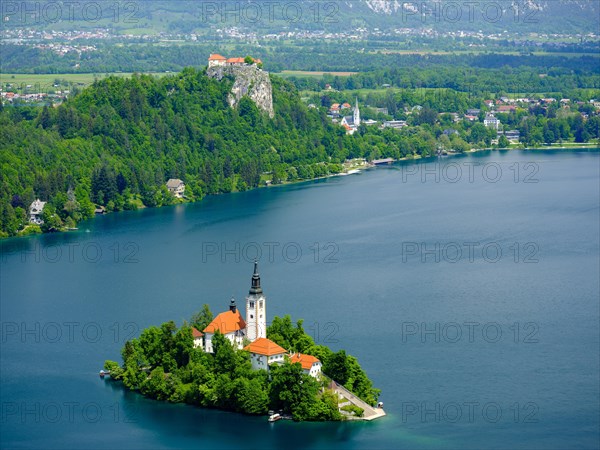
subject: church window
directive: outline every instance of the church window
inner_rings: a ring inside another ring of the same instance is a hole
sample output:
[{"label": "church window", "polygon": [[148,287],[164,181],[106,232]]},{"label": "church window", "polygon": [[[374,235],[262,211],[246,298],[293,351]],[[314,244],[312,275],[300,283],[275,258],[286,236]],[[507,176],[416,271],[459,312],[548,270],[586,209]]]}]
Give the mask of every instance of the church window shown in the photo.
[{"label": "church window", "polygon": [[253,319],[253,315],[250,315],[250,318]]},{"label": "church window", "polygon": [[250,301],[249,303],[249,307],[252,308],[254,308],[254,301]]}]

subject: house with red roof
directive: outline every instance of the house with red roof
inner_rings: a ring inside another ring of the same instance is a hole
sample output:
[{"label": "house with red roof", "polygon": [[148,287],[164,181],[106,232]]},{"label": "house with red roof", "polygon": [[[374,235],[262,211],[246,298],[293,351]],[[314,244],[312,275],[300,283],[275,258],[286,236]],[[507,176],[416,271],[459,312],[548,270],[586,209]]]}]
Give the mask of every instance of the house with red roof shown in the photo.
[{"label": "house with red roof", "polygon": [[201,347],[203,344],[203,333],[198,330],[194,327],[192,327],[192,335],[193,339],[194,347],[195,348]]},{"label": "house with red roof", "polygon": [[497,108],[497,111],[501,113],[505,113],[509,112],[516,111],[516,107],[513,105],[502,105]]},{"label": "house with red roof", "polygon": [[234,299],[232,297],[229,308],[229,311],[223,312],[217,315],[209,325],[203,330],[204,338],[204,348],[206,352],[213,353],[212,340],[214,334],[218,331],[230,340],[234,348],[241,349],[243,346],[243,340],[246,335],[246,323],[237,307]]},{"label": "house with red roof", "polygon": [[227,59],[223,56],[219,54],[211,54],[208,59],[208,67],[221,66],[225,66],[226,64]]},{"label": "house with red roof", "polygon": [[226,60],[226,64],[229,66],[234,65],[245,65],[244,58],[239,57],[235,57],[233,58],[229,58]]},{"label": "house with red roof", "polygon": [[313,377],[317,378],[321,372],[322,366],[321,361],[317,358],[311,355],[297,353],[290,356],[290,363],[298,363],[302,366],[303,372]]},{"label": "house with red roof", "polygon": [[273,363],[278,363],[280,364],[284,362],[284,358],[287,353],[285,349],[269,339],[261,337],[245,347],[243,348],[250,353],[252,366],[252,370],[261,370],[259,369],[269,370],[269,365]]}]

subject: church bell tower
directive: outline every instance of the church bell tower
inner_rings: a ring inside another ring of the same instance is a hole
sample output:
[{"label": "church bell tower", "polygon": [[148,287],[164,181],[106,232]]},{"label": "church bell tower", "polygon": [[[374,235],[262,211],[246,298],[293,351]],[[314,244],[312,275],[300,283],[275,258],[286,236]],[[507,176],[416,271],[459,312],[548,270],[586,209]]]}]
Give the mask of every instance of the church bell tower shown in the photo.
[{"label": "church bell tower", "polygon": [[354,126],[358,128],[360,125],[360,112],[358,103],[358,99],[356,97],[356,104],[354,110],[353,116],[353,120]]},{"label": "church bell tower", "polygon": [[251,286],[248,297],[246,299],[246,314],[247,338],[252,342],[261,337],[266,338],[266,299],[263,293],[260,282],[260,276],[258,272],[258,262],[255,260],[254,267],[254,272],[252,276]]}]

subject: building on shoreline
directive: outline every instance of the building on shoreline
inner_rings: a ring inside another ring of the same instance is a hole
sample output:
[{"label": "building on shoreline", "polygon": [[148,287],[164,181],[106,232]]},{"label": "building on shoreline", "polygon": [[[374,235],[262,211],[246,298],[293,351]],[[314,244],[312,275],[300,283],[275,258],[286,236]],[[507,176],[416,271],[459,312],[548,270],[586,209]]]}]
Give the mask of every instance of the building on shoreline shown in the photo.
[{"label": "building on shoreline", "polygon": [[499,129],[501,124],[500,120],[496,118],[493,114],[487,114],[484,120],[484,125],[487,127],[493,128],[497,130]]},{"label": "building on shoreline", "polygon": [[183,181],[179,179],[169,179],[166,184],[167,188],[176,198],[180,198],[184,197],[185,189],[185,185]]},{"label": "building on shoreline", "polygon": [[43,202],[38,198],[30,205],[29,212],[30,213],[29,218],[29,223],[40,225],[44,223],[42,216],[43,210],[47,202]]}]

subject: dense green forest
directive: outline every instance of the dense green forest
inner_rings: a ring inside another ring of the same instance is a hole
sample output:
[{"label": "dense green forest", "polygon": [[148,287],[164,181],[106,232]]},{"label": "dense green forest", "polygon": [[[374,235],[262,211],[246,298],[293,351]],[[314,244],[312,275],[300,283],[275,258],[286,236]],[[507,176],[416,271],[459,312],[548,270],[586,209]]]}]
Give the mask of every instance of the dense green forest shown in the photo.
[{"label": "dense green forest", "polygon": [[[205,195],[240,191],[257,187],[267,178],[274,184],[318,177],[340,172],[344,161],[351,158],[377,159],[381,157],[406,158],[434,156],[440,150],[466,151],[475,148],[490,147],[497,136],[495,129],[484,127],[485,97],[454,90],[388,90],[367,93],[359,98],[363,117],[384,120],[394,118],[408,121],[402,130],[361,125],[356,134],[348,135],[325,114],[333,101],[355,101],[354,91],[314,93],[311,99],[317,107],[307,107],[291,82],[272,76],[275,117],[271,119],[245,96],[236,108],[230,108],[227,99],[233,80],[217,81],[206,76],[204,71],[188,68],[179,74],[158,78],[137,74],[130,78],[110,77],[97,82],[57,107],[3,106],[0,112],[0,237],[64,229],[93,216],[97,204],[113,211],[168,205],[177,201],[164,186],[169,177],[185,181],[187,201],[199,200]],[[556,102],[549,105],[533,105],[497,115],[506,130],[519,129],[521,145],[528,146],[569,141],[586,142],[600,138],[600,117],[589,102],[573,103],[567,108]],[[27,209],[35,197],[49,202],[44,209],[42,226],[28,225]],[[479,121],[455,120],[450,112],[463,113],[469,108],[480,108]],[[371,107],[386,107],[389,114],[379,113]],[[497,146],[508,147],[506,138],[500,137]]]},{"label": "dense green forest", "polygon": [[244,97],[236,109],[229,108],[227,98],[233,80],[216,81],[205,76],[202,71],[187,69],[179,75],[157,79],[147,76],[135,76],[129,79],[113,78],[103,80],[56,108],[5,107],[0,113],[1,153],[0,205],[3,231],[12,236],[25,218],[25,210],[35,197],[50,201],[49,207],[44,226],[50,228],[67,219],[77,222],[92,215],[95,203],[111,210],[132,209],[141,206],[160,206],[175,201],[163,185],[169,177],[185,179],[187,197],[192,201],[206,195],[258,187],[261,173],[271,171],[276,183],[293,162],[299,172],[308,171],[307,178],[339,171],[341,166],[327,162],[341,147],[344,133],[320,112],[305,108],[292,84],[273,78],[273,92],[276,117],[272,120],[260,112],[251,100]]},{"label": "dense green forest", "polygon": [[[208,306],[204,305],[203,310],[192,317],[190,323],[178,328],[173,321],[145,329],[138,338],[127,341],[122,350],[123,364],[108,360],[104,366],[114,380],[121,380],[126,388],[139,391],[145,396],[159,400],[174,402],[182,402],[207,407],[252,414],[266,414],[269,409],[283,411],[292,415],[295,420],[344,420],[338,409],[336,395],[326,389],[329,381],[326,377],[318,380],[304,373],[299,363],[292,364],[288,361],[280,365],[272,365],[270,370],[252,370],[248,351],[235,350],[228,339],[218,332],[212,338],[214,354],[206,353],[200,348],[194,348],[191,326],[204,330],[213,317]],[[267,330],[267,337],[287,349],[315,356],[322,361],[324,374],[342,384],[356,395],[373,406],[376,402],[380,391],[375,389],[356,359],[342,350],[335,352],[324,346],[316,344],[304,330],[300,320],[294,325],[288,315],[283,318],[275,317]]]}]

